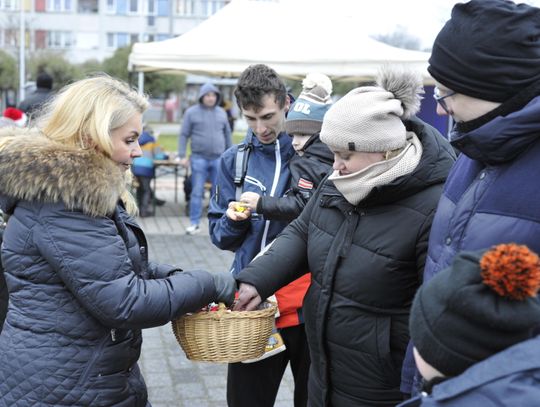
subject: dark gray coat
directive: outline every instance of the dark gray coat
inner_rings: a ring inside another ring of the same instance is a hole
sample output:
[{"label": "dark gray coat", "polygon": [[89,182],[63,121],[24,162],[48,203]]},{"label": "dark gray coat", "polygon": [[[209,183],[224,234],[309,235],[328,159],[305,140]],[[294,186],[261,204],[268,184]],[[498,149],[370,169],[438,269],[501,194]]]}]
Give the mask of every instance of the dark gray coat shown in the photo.
[{"label": "dark gray coat", "polygon": [[399,178],[390,184],[374,189],[357,207],[348,203],[330,180],[324,181],[297,220],[290,224],[277,239],[269,251],[242,271],[236,279],[254,285],[263,298],[273,293],[276,289],[297,278],[303,270],[309,269],[312,274],[312,282],[304,301],[305,324],[312,362],[309,380],[309,406],[393,406],[401,400],[399,389],[401,366],[409,338],[408,331],[408,314],[414,295],[421,282],[427,249],[428,237],[435,209],[446,177],[453,162],[453,154],[447,142],[431,128],[416,120],[407,125],[419,136],[424,149],[421,161],[413,173]]},{"label": "dark gray coat", "polygon": [[195,310],[216,298],[212,276],[207,272],[179,273],[168,276],[176,268],[148,263],[147,246],[144,234],[118,201],[124,180],[120,169],[110,160],[94,152],[71,149],[51,142],[41,136],[20,136],[0,150],[0,183],[3,187],[0,202],[1,208],[11,215],[4,236],[2,256],[10,299],[8,312],[0,340],[0,406],[145,406],[147,402],[146,388],[136,363],[141,349],[141,329],[162,325],[186,312]]}]

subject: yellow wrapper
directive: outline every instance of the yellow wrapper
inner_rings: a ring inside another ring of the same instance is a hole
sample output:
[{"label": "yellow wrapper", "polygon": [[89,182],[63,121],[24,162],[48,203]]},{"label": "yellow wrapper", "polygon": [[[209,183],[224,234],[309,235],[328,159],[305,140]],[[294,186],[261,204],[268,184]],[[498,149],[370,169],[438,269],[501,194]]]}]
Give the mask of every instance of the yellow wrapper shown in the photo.
[{"label": "yellow wrapper", "polygon": [[245,212],[247,208],[246,206],[240,205],[236,205],[235,207],[235,211],[238,212]]}]

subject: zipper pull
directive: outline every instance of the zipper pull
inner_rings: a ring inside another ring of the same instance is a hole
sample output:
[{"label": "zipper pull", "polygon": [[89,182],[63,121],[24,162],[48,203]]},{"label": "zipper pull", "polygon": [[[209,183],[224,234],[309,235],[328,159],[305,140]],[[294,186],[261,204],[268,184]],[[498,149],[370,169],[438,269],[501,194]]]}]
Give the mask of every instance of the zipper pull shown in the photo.
[{"label": "zipper pull", "polygon": [[116,329],[111,329],[110,334],[111,332],[111,339],[114,343],[116,340]]}]

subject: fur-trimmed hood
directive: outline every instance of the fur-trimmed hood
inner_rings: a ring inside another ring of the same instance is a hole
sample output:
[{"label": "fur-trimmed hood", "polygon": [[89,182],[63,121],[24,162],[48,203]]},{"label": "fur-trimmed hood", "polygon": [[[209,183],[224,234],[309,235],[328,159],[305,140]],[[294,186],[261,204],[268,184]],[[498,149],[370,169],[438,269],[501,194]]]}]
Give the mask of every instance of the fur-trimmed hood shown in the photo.
[{"label": "fur-trimmed hood", "polygon": [[[54,203],[61,202],[69,209],[80,210],[91,216],[104,216],[113,212],[121,194],[125,189],[125,177],[120,168],[110,159],[94,150],[85,150],[78,148],[65,146],[49,139],[35,130],[12,129],[0,132],[0,189],[5,201],[21,200]],[[8,212],[9,208],[1,208]]]}]

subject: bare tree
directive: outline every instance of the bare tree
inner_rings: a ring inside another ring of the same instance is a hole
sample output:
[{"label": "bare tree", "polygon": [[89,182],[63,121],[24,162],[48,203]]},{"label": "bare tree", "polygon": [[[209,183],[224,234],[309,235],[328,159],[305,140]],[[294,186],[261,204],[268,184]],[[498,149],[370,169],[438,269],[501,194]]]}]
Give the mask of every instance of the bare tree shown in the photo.
[{"label": "bare tree", "polygon": [[376,40],[398,48],[413,50],[421,50],[421,40],[417,37],[409,33],[406,27],[398,25],[394,31],[390,33],[384,34],[379,34],[372,37]]}]

